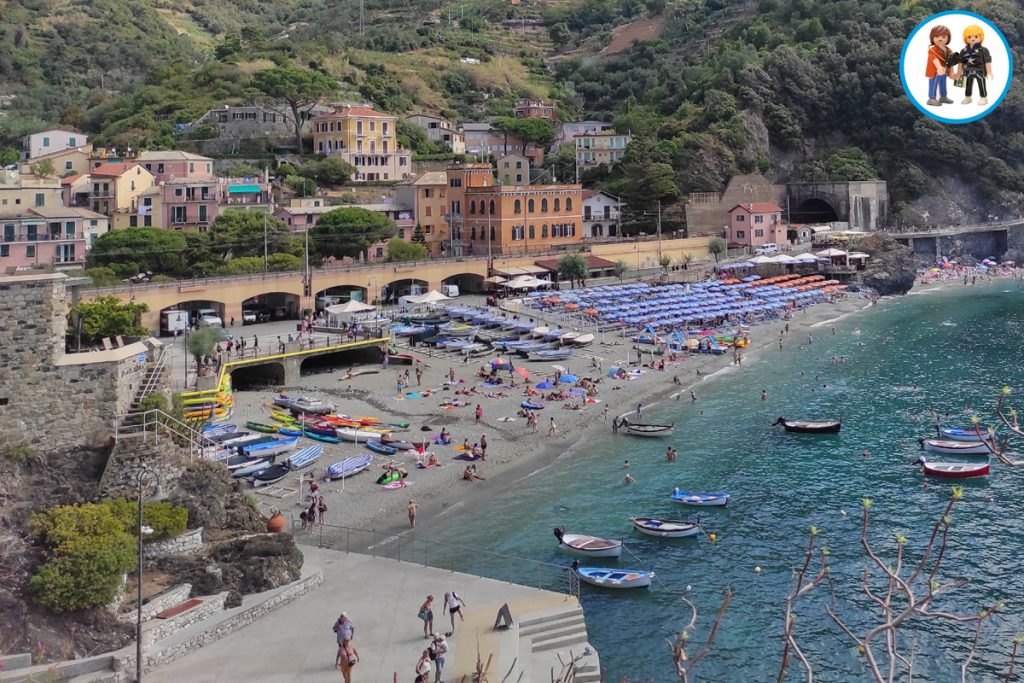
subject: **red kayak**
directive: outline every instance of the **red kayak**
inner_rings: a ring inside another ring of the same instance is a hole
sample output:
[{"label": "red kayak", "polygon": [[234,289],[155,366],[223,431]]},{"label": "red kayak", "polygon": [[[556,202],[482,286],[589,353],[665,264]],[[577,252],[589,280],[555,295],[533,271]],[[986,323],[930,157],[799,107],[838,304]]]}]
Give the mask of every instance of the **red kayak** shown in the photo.
[{"label": "red kayak", "polygon": [[945,478],[966,478],[986,476],[990,473],[990,464],[988,461],[981,463],[932,462],[922,459],[918,459],[922,466],[926,475]]}]

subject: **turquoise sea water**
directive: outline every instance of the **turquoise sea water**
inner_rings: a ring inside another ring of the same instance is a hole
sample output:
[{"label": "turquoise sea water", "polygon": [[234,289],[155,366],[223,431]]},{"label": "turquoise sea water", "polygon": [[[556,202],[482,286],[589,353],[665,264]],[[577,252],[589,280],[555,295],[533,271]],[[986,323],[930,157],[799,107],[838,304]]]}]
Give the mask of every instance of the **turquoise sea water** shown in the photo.
[{"label": "turquoise sea water", "polygon": [[[906,534],[914,556],[949,495],[950,484],[925,480],[912,463],[919,453],[916,436],[931,436],[929,409],[952,413],[951,424],[965,423],[965,406],[988,416],[1000,386],[1010,384],[1024,402],[1020,362],[1024,348],[1024,292],[1014,280],[982,288],[963,288],[888,301],[836,323],[816,328],[810,347],[805,336],[789,335],[784,352],[772,347],[742,369],[725,371],[697,386],[700,401],[667,402],[650,411],[650,417],[676,421],[676,436],[662,441],[608,435],[576,446],[556,463],[469,517],[448,515],[430,532],[431,539],[568,565],[571,559],[556,550],[551,528],[559,524],[574,532],[624,539],[637,560],[624,553],[619,566],[654,567],[661,581],[649,591],[603,591],[584,586],[582,599],[592,640],[613,683],[628,675],[632,680],[675,681],[667,641],[688,618],[677,596],[688,586],[702,614],[695,639],[704,637],[726,586],[736,592],[713,649],[698,670],[699,681],[773,681],[780,661],[783,600],[791,585],[791,569],[801,561],[810,525],[822,528],[822,543],[832,551],[838,609],[855,627],[864,625],[865,599],[858,586],[864,556],[858,546],[861,498],[874,499],[872,537],[889,550],[894,532]],[[1012,635],[1024,629],[1024,577],[1020,571],[1024,540],[1020,501],[1024,473],[996,465],[992,477],[968,483],[966,501],[955,511],[955,528],[944,577],[969,577],[973,584],[939,604],[946,609],[972,612],[997,599],[1008,602],[1006,615],[990,626],[971,681],[993,680],[1007,659]],[[851,643],[824,614],[825,589],[799,603],[797,637],[817,666],[818,681],[867,681]],[[915,681],[959,681],[958,663],[968,631],[934,622],[919,624]],[[630,515],[689,516],[699,512],[717,539],[663,541],[635,534],[627,521]],[[778,417],[843,417],[843,434],[833,437],[791,435],[769,425]],[[728,508],[683,508],[667,500],[672,488],[731,492]],[[663,453],[669,442],[680,450],[677,462],[666,462]],[[638,484],[622,485],[624,459]],[[798,680],[799,667],[793,667],[787,680]]]}]

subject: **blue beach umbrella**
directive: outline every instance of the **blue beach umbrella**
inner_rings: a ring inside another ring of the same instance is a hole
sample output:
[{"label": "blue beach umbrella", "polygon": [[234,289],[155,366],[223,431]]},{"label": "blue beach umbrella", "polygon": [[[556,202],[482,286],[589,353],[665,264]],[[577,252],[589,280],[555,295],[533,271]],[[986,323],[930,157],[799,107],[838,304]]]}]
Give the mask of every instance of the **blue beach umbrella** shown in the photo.
[{"label": "blue beach umbrella", "polygon": [[570,374],[564,374],[560,377],[559,381],[563,383],[573,383],[578,381],[578,377]]}]

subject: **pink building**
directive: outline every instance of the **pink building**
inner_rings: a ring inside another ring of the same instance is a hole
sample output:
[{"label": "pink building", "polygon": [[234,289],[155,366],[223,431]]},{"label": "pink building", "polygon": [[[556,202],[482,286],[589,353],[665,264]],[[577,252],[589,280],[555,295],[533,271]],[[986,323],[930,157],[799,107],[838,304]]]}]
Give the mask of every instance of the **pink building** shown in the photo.
[{"label": "pink building", "polygon": [[90,212],[62,207],[49,208],[38,207],[7,213],[0,213],[0,272],[46,266],[60,267],[81,267],[84,263],[87,245],[84,224],[88,215],[103,218]]},{"label": "pink building", "polygon": [[730,220],[726,237],[729,248],[747,247],[756,248],[768,243],[783,244],[787,242],[787,227],[782,221],[782,209],[776,203],[754,203],[752,204],[738,204],[730,210]]},{"label": "pink building", "polygon": [[276,210],[273,215],[290,226],[293,232],[303,232],[315,226],[321,215],[330,211],[341,208],[361,208],[366,210],[385,214],[395,222],[397,229],[397,237],[407,240],[411,240],[415,225],[414,213],[412,208],[400,204],[390,203],[334,205],[324,205],[321,199],[296,199],[292,206],[282,207]]},{"label": "pink building", "polygon": [[149,223],[156,227],[179,229],[198,229],[204,232],[218,215],[223,193],[220,179],[213,174],[213,160],[207,157],[176,150],[164,151],[148,151],[139,155],[136,161],[154,175],[156,182],[140,204],[138,216],[133,217],[132,227],[146,225],[145,217],[150,216]]}]

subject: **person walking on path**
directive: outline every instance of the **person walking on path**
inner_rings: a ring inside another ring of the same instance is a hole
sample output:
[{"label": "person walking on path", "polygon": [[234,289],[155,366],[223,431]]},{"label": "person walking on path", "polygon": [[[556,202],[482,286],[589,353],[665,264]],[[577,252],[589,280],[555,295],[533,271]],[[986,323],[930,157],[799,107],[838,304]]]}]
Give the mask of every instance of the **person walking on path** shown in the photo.
[{"label": "person walking on path", "polygon": [[480,458],[482,461],[486,459],[487,442],[486,435],[482,435],[479,444],[481,454]]},{"label": "person walking on path", "polygon": [[348,617],[347,612],[341,612],[333,627],[336,634],[338,649],[336,657],[336,667],[340,667],[342,661],[347,662],[350,667],[354,665],[358,659],[358,655],[352,644],[352,640],[354,637],[354,624]]},{"label": "person walking on path", "polygon": [[450,368],[448,374],[449,379],[450,383],[454,384],[456,380],[455,372],[453,368]]},{"label": "person walking on path", "polygon": [[416,380],[418,388],[420,385],[421,387],[422,371],[418,366],[415,371]]},{"label": "person walking on path", "polygon": [[553,436],[557,435],[557,427],[553,416],[550,417],[549,429],[547,433],[548,436]]},{"label": "person walking on path", "polygon": [[416,517],[418,506],[412,499],[410,499],[407,506],[407,510],[411,529],[412,528],[415,528],[416,522]]},{"label": "person walking on path", "polygon": [[445,604],[450,616],[451,624],[451,631],[444,635],[451,637],[455,630],[455,615],[458,614],[460,618],[460,622],[464,621],[464,616],[461,610],[467,605],[456,592],[445,593]]},{"label": "person walking on path", "polygon": [[483,410],[481,405],[477,403],[475,410],[475,418],[476,422],[480,422],[483,416]]},{"label": "person walking on path", "polygon": [[428,595],[423,604],[422,604],[418,613],[418,617],[423,621],[424,633],[424,638],[430,638],[433,633],[433,619],[432,604],[434,599],[433,595]]},{"label": "person walking on path", "polygon": [[539,421],[537,415],[532,410],[528,414],[528,423],[531,427],[532,433],[538,433]]},{"label": "person walking on path", "polygon": [[636,409],[636,413],[637,417],[642,419],[642,406],[639,402]]},{"label": "person walking on path", "polygon": [[257,356],[259,352],[259,347],[258,338],[254,333],[253,342],[254,352]]},{"label": "person walking on path", "polygon": [[322,495],[318,496],[317,506],[318,520],[321,526],[324,524],[324,520],[325,514],[327,510],[327,505]]},{"label": "person walking on path", "polygon": [[431,655],[435,665],[435,674],[434,683],[441,683],[442,679],[442,674],[445,662],[445,656],[449,650],[449,646],[445,638],[442,634],[434,634],[432,643],[430,647]]},{"label": "person walking on path", "polygon": [[383,352],[382,363],[383,368],[386,369],[389,367],[389,357],[388,353],[385,349]]}]

